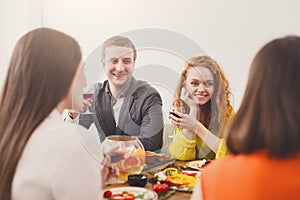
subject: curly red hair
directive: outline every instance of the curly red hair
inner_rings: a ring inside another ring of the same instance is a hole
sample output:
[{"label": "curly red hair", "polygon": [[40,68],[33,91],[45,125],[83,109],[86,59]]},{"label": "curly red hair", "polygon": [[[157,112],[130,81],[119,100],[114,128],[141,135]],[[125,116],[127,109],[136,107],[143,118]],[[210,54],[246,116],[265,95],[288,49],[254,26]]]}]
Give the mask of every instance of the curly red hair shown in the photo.
[{"label": "curly red hair", "polygon": [[210,101],[207,105],[200,107],[202,113],[199,117],[199,121],[214,134],[222,134],[223,128],[225,123],[226,124],[230,117],[233,109],[230,103],[231,97],[231,92],[229,87],[229,83],[223,72],[222,68],[220,66],[215,60],[208,56],[197,56],[189,59],[186,64],[181,74],[175,93],[173,103],[174,106],[182,106],[186,107],[186,110],[190,110],[185,103],[181,101],[180,97],[181,95],[181,89],[184,85],[184,83],[187,77],[187,73],[191,67],[203,67],[207,68],[212,72],[214,79],[214,92]]}]

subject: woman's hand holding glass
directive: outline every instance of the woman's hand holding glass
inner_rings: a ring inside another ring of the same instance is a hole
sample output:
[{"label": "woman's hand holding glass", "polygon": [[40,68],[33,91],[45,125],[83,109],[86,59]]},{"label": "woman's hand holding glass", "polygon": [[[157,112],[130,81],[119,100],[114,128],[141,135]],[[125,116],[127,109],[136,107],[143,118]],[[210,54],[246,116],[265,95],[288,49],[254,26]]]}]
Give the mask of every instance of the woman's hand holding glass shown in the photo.
[{"label": "woman's hand holding glass", "polygon": [[178,134],[181,130],[181,128],[178,123],[179,123],[180,119],[182,118],[181,115],[182,114],[186,113],[186,111],[184,107],[184,106],[180,105],[182,106],[173,106],[170,111],[169,114],[169,118],[173,124],[174,124],[176,128],[175,130],[175,134]]},{"label": "woman's hand holding glass", "polygon": [[126,181],[129,174],[137,174],[141,172],[144,166],[145,162],[145,153],[144,148],[140,141],[136,137],[132,136],[118,135],[111,136],[107,136],[105,140],[101,143],[102,157],[109,157],[110,161],[109,164],[110,170],[107,177],[106,184],[124,183]]},{"label": "woman's hand holding glass", "polygon": [[187,114],[182,113],[178,111],[174,110],[174,111],[170,112],[175,114],[170,114],[169,117],[171,121],[176,127],[176,128],[189,130],[195,134],[198,127],[198,123],[200,123],[193,117]]},{"label": "woman's hand holding glass", "polygon": [[103,156],[101,163],[101,167],[100,172],[102,176],[101,175],[102,181],[102,188],[104,188],[109,182],[111,178],[112,177],[116,177],[116,179],[119,175],[119,171],[116,170],[111,168],[110,166],[111,164],[111,158],[108,156],[104,157]]},{"label": "woman's hand holding glass", "polygon": [[196,116],[198,115],[198,109],[199,111],[197,104],[192,100],[188,94],[187,90],[183,87],[181,91],[181,99],[185,104],[189,106],[190,110],[189,114],[187,114],[185,109],[183,106],[177,107],[173,107],[170,113],[169,117],[172,123],[176,126],[175,133],[177,133],[181,130],[186,135],[188,139],[194,139],[194,134],[197,132],[198,128],[198,123],[199,123]]}]

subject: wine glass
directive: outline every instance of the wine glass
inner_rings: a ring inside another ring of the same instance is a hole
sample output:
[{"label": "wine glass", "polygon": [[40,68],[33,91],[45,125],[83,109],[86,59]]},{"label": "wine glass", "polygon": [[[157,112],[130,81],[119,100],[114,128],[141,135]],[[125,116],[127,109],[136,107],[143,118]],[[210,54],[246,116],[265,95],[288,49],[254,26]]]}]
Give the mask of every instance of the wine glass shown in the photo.
[{"label": "wine glass", "polygon": [[[88,88],[83,94],[83,98],[87,100],[92,99],[94,95],[94,88],[92,87]],[[90,108],[88,108],[81,114],[92,114],[94,113],[90,111]]]},{"label": "wine glass", "polygon": [[108,184],[123,183],[127,180],[128,175],[133,174],[137,174],[141,173],[145,163],[145,152],[144,148],[139,139],[133,136],[113,135],[114,136],[109,136],[105,139],[101,145],[102,152],[103,156],[109,156],[111,161],[110,166],[113,170],[118,172],[118,177],[110,177]]},{"label": "wine glass", "polygon": [[[186,110],[184,106],[182,105],[177,105],[175,106],[176,105],[172,106],[172,107],[169,113],[171,114],[169,115],[172,115],[178,118],[182,118],[173,112],[175,111],[179,112],[185,114],[186,114]],[[168,136],[171,138],[175,137],[174,136],[175,133],[175,135],[178,134],[180,131],[181,133],[181,128],[176,127],[173,135]]]}]

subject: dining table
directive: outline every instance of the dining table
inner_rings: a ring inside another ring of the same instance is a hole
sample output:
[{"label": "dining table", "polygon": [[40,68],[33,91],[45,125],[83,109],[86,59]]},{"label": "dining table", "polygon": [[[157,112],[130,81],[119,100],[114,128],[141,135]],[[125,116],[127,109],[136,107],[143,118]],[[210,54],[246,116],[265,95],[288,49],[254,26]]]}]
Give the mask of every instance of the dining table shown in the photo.
[{"label": "dining table", "polygon": [[[177,166],[180,167],[184,168],[186,167],[186,163],[185,161],[173,160],[171,162],[167,163],[165,163],[162,165],[157,166],[151,169],[151,171],[147,170],[148,171],[143,171],[142,174],[146,175],[148,178],[148,180],[154,176],[154,174],[160,171],[167,166],[171,164],[179,165]],[[175,190],[175,192],[172,196],[167,199],[170,200],[188,200],[191,198],[192,194],[192,192],[188,192],[180,191]],[[128,182],[126,182],[121,184],[117,184],[107,185],[104,189],[104,191],[112,188],[119,187],[129,187],[129,186]],[[146,186],[143,187],[150,190],[152,190],[152,183],[148,182],[147,182]]]}]

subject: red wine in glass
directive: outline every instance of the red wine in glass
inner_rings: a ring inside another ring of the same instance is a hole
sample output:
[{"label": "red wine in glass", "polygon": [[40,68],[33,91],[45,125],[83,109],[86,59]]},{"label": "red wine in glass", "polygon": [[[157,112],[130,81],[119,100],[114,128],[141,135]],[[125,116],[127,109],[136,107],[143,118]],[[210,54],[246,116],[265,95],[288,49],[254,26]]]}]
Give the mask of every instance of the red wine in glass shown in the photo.
[{"label": "red wine in glass", "polygon": [[87,93],[83,94],[84,99],[89,99],[93,97],[94,93]]},{"label": "red wine in glass", "polygon": [[171,111],[170,114],[178,118],[182,118],[180,116],[175,113]]},{"label": "red wine in glass", "polygon": [[[93,97],[94,93],[92,92],[88,93],[84,93],[83,96],[84,99],[91,99]],[[87,108],[85,112],[81,114],[93,114],[90,110],[90,108]]]}]

